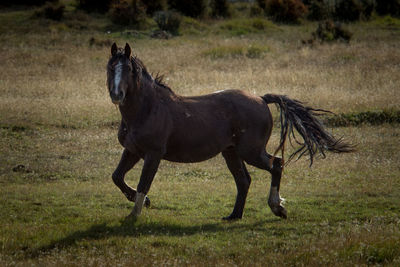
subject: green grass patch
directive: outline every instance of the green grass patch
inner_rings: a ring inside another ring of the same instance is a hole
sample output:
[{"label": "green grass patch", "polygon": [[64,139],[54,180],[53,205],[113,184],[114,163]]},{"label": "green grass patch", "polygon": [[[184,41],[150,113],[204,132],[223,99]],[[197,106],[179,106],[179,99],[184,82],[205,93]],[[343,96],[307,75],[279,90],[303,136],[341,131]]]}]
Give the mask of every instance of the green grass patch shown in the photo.
[{"label": "green grass patch", "polygon": [[370,111],[351,113],[345,113],[332,116],[325,119],[327,125],[338,127],[349,126],[355,126],[363,124],[380,125],[386,123],[392,124],[395,123],[400,123],[400,110],[396,110],[391,109],[391,110]]},{"label": "green grass patch", "polygon": [[[1,135],[0,150],[4,162],[0,167],[0,225],[0,266],[13,262],[22,265],[150,265],[156,263],[163,265],[263,265],[268,262],[289,266],[297,264],[310,265],[337,265],[396,264],[399,260],[400,185],[398,180],[399,170],[394,165],[398,160],[394,144],[400,130],[390,127],[338,128],[339,134],[348,136],[351,132],[358,132],[356,137],[368,145],[360,146],[360,152],[343,155],[328,155],[329,161],[318,160],[313,169],[308,169],[308,162],[294,162],[285,169],[280,192],[287,200],[288,220],[283,220],[274,216],[267,205],[270,175],[265,171],[249,166],[252,182],[242,220],[229,223],[220,220],[232,211],[236,190],[235,184],[221,156],[199,164],[179,164],[163,161],[154,180],[149,196],[153,204],[137,220],[125,219],[133,207],[112,182],[111,173],[116,166],[122,150],[116,139],[117,129],[91,127],[74,129],[57,127],[37,128],[33,125],[1,125],[0,130]],[[127,174],[126,181],[133,186],[137,185],[142,166],[141,162]],[[377,153],[388,160],[382,161],[372,160]]]},{"label": "green grass patch", "polygon": [[275,31],[280,28],[274,24],[270,21],[266,19],[262,18],[238,18],[224,21],[218,24],[217,25],[217,32],[222,33],[228,33],[231,35],[236,36],[245,35],[253,33],[260,33],[270,31]]},{"label": "green grass patch", "polygon": [[375,17],[375,18],[371,23],[375,24],[375,25],[383,27],[396,28],[400,28],[400,19],[398,18],[393,17],[389,15],[382,17]]},{"label": "green grass patch", "polygon": [[200,21],[190,17],[182,16],[182,19],[179,32],[184,35],[187,34],[193,35],[204,34],[208,32],[209,30],[209,26],[204,23]]}]

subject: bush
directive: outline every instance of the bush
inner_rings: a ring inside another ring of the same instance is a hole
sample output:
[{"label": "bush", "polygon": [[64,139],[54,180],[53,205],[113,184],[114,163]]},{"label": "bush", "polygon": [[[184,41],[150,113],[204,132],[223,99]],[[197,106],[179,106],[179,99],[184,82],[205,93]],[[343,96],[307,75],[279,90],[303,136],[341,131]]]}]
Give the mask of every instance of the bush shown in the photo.
[{"label": "bush", "polygon": [[307,5],[308,9],[308,19],[313,20],[322,20],[327,19],[331,16],[330,11],[328,7],[324,2],[323,0],[310,0]]},{"label": "bush", "polygon": [[156,22],[161,31],[166,31],[173,34],[178,34],[180,23],[181,25],[181,17],[177,12],[171,11],[160,11],[155,13],[154,19]]},{"label": "bush", "polygon": [[348,29],[343,28],[341,24],[337,22],[336,23],[330,20],[328,20],[324,22],[320,22],[316,31],[312,34],[314,39],[315,40],[319,40],[322,42],[341,41],[349,42],[352,36],[352,33],[347,30]]},{"label": "bush", "polygon": [[202,53],[203,55],[212,59],[236,58],[240,58],[245,57],[253,59],[257,59],[262,58],[270,51],[270,48],[266,46],[251,46],[247,47],[237,46],[221,46],[213,48],[207,50]]},{"label": "bush", "polygon": [[273,20],[280,22],[297,23],[301,17],[302,17],[307,13],[307,9],[301,0],[267,0],[266,5],[266,10],[267,14],[273,18]]},{"label": "bush", "polygon": [[376,0],[376,12],[380,15],[385,15],[400,16],[400,0]]},{"label": "bush", "polygon": [[355,21],[360,19],[363,12],[363,6],[360,0],[348,0],[344,1],[340,1],[336,6],[335,11],[335,18],[336,18],[343,21]]},{"label": "bush", "polygon": [[35,12],[35,15],[39,17],[43,17],[48,19],[60,21],[63,16],[65,7],[63,4],[57,3],[47,2],[39,11]]},{"label": "bush", "polygon": [[155,12],[160,11],[166,10],[167,6],[167,0],[142,0],[142,2],[144,5],[146,9],[146,13],[149,15],[153,15]]},{"label": "bush", "polygon": [[374,0],[362,0],[363,6],[363,18],[366,19],[370,19],[376,7],[376,1]]},{"label": "bush", "polygon": [[112,1],[113,0],[79,0],[79,4],[78,6],[79,8],[88,12],[95,12],[106,13],[109,9],[111,5]]},{"label": "bush", "polygon": [[187,16],[194,17],[199,17],[205,14],[205,13],[207,6],[207,1],[205,0],[169,0],[168,3],[170,8],[178,11]]},{"label": "bush", "polygon": [[257,4],[252,4],[250,8],[250,15],[251,17],[260,16],[264,13],[264,11],[258,4],[256,5]]},{"label": "bush", "polygon": [[120,0],[112,4],[110,13],[111,19],[114,23],[121,25],[136,25],[145,20],[146,16],[146,11],[145,7],[141,1],[139,0],[128,1],[124,0]]},{"label": "bush", "polygon": [[58,2],[58,0],[2,0],[0,5],[5,6],[17,5],[34,6],[41,6],[45,4],[47,2]]},{"label": "bush", "polygon": [[231,15],[230,5],[228,1],[229,0],[212,0],[211,3],[211,11],[212,9],[211,15],[214,17],[230,17]]},{"label": "bush", "polygon": [[266,10],[267,4],[266,5],[267,0],[257,0],[257,2],[256,0],[257,4],[261,9]]}]

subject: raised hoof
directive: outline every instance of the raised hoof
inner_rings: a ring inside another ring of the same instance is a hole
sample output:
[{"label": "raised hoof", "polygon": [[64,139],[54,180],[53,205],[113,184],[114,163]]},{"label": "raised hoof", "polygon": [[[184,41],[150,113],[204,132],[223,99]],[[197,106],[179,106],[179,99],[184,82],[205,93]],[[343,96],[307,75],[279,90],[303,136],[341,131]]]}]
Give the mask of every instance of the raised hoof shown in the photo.
[{"label": "raised hoof", "polygon": [[222,220],[228,221],[232,221],[239,220],[242,218],[238,216],[237,216],[230,214],[232,215],[226,216],[228,217],[223,217]]},{"label": "raised hoof", "polygon": [[287,219],[287,213],[286,209],[282,206],[278,206],[278,207],[272,209],[272,210],[275,215],[280,217],[284,219]]}]

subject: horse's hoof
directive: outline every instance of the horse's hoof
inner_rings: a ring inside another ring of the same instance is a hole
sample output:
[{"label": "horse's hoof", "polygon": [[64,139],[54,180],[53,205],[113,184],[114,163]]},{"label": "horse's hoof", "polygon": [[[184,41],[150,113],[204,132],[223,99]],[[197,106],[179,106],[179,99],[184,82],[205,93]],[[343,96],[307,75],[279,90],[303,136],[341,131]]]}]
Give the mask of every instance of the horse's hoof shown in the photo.
[{"label": "horse's hoof", "polygon": [[144,206],[147,208],[149,208],[151,203],[149,198],[147,196],[145,197]]},{"label": "horse's hoof", "polygon": [[136,222],[138,218],[138,216],[133,214],[132,215],[132,211],[128,216],[125,217],[125,222]]},{"label": "horse's hoof", "polygon": [[286,209],[282,206],[279,206],[272,209],[272,210],[275,215],[280,217],[284,219],[287,219],[287,213]]},{"label": "horse's hoof", "polygon": [[230,214],[232,215],[230,215],[226,217],[221,218],[226,221],[233,221],[241,219],[241,217],[237,216]]}]

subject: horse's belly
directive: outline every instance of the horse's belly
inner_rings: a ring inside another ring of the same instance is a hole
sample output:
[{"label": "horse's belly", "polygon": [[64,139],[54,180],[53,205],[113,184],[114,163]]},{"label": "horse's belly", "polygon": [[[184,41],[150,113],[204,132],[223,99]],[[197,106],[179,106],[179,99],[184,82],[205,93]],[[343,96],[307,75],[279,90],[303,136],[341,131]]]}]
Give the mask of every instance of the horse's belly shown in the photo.
[{"label": "horse's belly", "polygon": [[198,139],[188,138],[183,138],[180,140],[175,142],[169,143],[164,159],[171,161],[188,163],[191,162],[198,162],[206,160],[211,158],[215,156],[232,144],[228,137],[222,137],[210,136],[207,138]]},{"label": "horse's belly", "polygon": [[169,161],[183,163],[192,163],[204,161],[216,156],[216,155],[220,153],[220,151],[212,154],[209,153],[207,154],[199,154],[195,155],[191,154],[188,155],[180,154],[167,153],[164,157],[164,159]]}]

